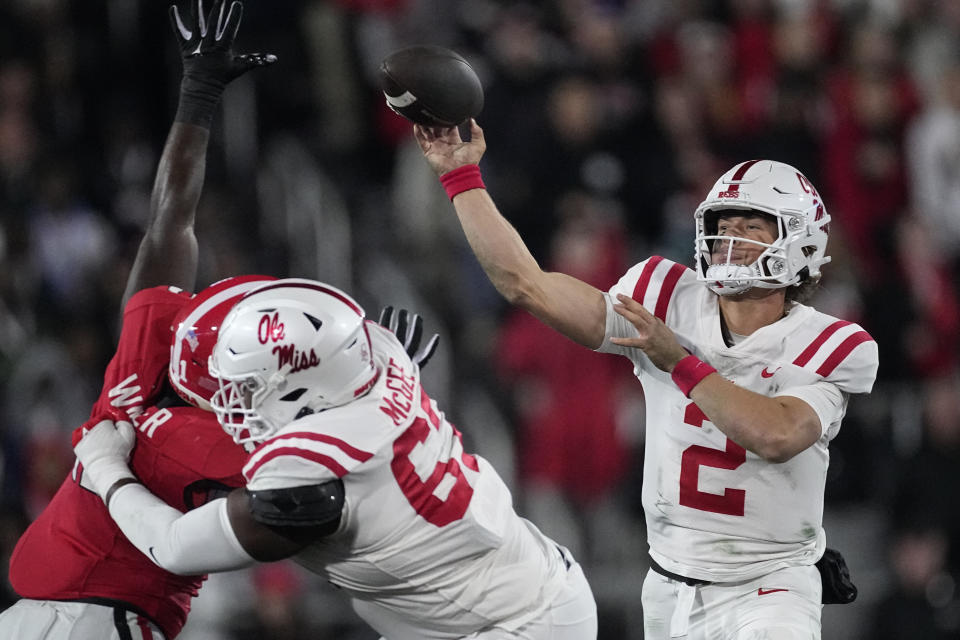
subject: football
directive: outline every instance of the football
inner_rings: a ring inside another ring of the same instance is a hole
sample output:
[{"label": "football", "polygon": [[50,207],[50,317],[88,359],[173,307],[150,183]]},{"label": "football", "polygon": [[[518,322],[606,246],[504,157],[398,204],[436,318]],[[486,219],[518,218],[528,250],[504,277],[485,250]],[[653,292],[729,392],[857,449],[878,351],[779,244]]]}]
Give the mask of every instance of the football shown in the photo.
[{"label": "football", "polygon": [[384,59],[379,70],[379,81],[388,106],[397,113],[415,123],[427,126],[448,128],[456,126],[477,115],[482,110],[484,98],[482,86],[476,72],[465,59],[454,51],[442,47],[430,45],[417,45],[395,51]]}]

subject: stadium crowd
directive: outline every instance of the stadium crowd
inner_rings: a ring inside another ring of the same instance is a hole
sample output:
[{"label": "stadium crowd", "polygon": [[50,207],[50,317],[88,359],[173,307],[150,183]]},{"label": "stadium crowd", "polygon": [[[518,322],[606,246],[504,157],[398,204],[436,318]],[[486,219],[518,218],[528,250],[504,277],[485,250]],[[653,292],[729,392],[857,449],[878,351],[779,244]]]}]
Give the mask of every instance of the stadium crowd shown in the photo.
[{"label": "stadium crowd", "polygon": [[[624,364],[575,345],[502,302],[474,260],[438,182],[419,157],[409,124],[388,110],[375,83],[379,61],[393,50],[415,42],[456,49],[475,66],[485,86],[485,107],[477,120],[497,143],[484,158],[484,178],[540,263],[606,290],[636,257],[657,254],[690,265],[693,251],[693,211],[718,174],[738,161],[763,157],[794,164],[818,185],[833,219],[828,253],[834,258],[813,304],[820,310],[861,323],[880,344],[880,372],[872,395],[852,400],[841,434],[832,442],[824,521],[830,545],[843,550],[861,594],[854,604],[824,608],[824,639],[960,638],[960,512],[954,499],[960,486],[960,193],[960,2],[951,0],[564,0],[519,3],[484,0],[246,0],[242,40],[279,56],[275,67],[230,85],[215,129],[196,232],[201,242],[200,286],[239,272],[318,278],[351,291],[370,310],[390,303],[418,310],[443,338],[426,376],[455,421],[476,425],[465,436],[510,482],[519,510],[578,556],[597,597],[601,639],[641,639],[639,592],[647,560],[639,493],[644,401]],[[0,10],[0,565],[74,463],[69,432],[85,420],[115,343],[121,293],[148,211],[151,184],[176,98],[179,63],[165,23],[166,2],[7,0]],[[286,562],[209,578],[182,639],[371,638],[333,589]],[[0,592],[0,610],[17,600],[7,584]]]}]

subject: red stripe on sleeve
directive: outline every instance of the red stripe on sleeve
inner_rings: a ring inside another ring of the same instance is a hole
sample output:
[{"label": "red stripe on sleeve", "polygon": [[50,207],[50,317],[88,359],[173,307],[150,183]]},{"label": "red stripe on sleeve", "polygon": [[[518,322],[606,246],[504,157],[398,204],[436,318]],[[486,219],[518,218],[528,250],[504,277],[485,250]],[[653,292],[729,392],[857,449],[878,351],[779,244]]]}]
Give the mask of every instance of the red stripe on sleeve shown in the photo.
[{"label": "red stripe on sleeve", "polygon": [[142,636],[143,640],[153,640],[153,634],[148,622],[145,618],[141,616],[137,616],[137,624]]},{"label": "red stripe on sleeve", "polygon": [[658,264],[665,259],[661,256],[653,256],[647,261],[635,286],[632,298],[642,305],[653,273]]},{"label": "red stripe on sleeve", "polygon": [[800,367],[805,366],[826,341],[831,336],[838,330],[853,323],[848,321],[838,320],[826,328],[794,361],[793,364]]},{"label": "red stripe on sleeve", "polygon": [[824,377],[829,376],[834,370],[849,354],[853,349],[864,342],[873,341],[872,337],[865,331],[859,331],[846,338],[830,355],[818,369],[817,373]]},{"label": "red stripe on sleeve", "polygon": [[374,454],[358,449],[338,438],[324,434],[308,432],[295,432],[291,433],[285,433],[274,437],[264,442],[261,448],[279,441],[295,438],[299,438],[329,444],[337,447],[351,457],[361,462],[369,460]]},{"label": "red stripe on sleeve", "polygon": [[300,448],[294,447],[278,447],[265,454],[255,463],[249,466],[249,469],[244,469],[244,475],[249,481],[255,474],[257,470],[269,461],[280,456],[288,455],[296,457],[303,458],[322,465],[334,472],[339,479],[347,474],[347,470],[335,460],[329,456],[323,454]]},{"label": "red stripe on sleeve", "polygon": [[665,322],[669,304],[678,281],[686,269],[684,265],[674,263],[670,268],[665,278],[659,293],[655,308],[654,315],[661,320]]}]

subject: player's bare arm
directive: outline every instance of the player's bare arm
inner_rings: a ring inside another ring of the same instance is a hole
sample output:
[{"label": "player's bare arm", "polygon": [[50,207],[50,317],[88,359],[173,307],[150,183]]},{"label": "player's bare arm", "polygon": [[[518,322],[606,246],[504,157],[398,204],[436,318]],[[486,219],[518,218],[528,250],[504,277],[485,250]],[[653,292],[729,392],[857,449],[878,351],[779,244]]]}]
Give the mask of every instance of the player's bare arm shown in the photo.
[{"label": "player's bare arm", "polygon": [[[602,293],[592,286],[566,274],[543,271],[515,229],[500,213],[486,189],[472,189],[455,195],[453,203],[467,239],[475,255],[493,284],[507,301],[526,310],[545,323],[580,344],[595,349],[601,345],[605,332],[606,308]],[[486,148],[483,132],[475,120],[471,120],[471,141],[463,142],[457,128],[440,129],[414,125],[414,133],[428,163],[439,176],[461,167],[479,163]]]},{"label": "player's bare arm", "polygon": [[786,462],[811,446],[820,438],[822,432],[819,418],[811,406],[799,398],[788,396],[767,397],[735,385],[718,374],[713,374],[703,379],[691,392],[690,397],[717,428],[735,442],[766,460],[776,463]]},{"label": "player's bare arm", "polygon": [[122,303],[124,307],[131,296],[141,289],[162,284],[169,284],[191,291],[195,285],[198,248],[194,227],[195,211],[205,177],[205,158],[210,130],[194,125],[174,123],[169,133],[159,165],[151,197],[151,216],[129,276]]},{"label": "player's bare arm", "polygon": [[169,8],[173,30],[179,42],[183,64],[178,111],[163,150],[152,191],[150,218],[127,282],[121,307],[139,290],[152,286],[171,285],[190,291],[195,287],[198,249],[194,228],[195,213],[205,178],[205,161],[212,118],[227,84],[251,69],[272,64],[277,57],[263,54],[234,55],[232,47],[242,15],[242,3],[234,1],[224,8],[225,0],[214,0],[208,11],[203,0],[193,0],[189,11],[181,12],[176,5]]},{"label": "player's bare arm", "polygon": [[[771,462],[784,462],[813,445],[821,435],[820,421],[814,410],[804,401],[791,396],[768,397],[735,385],[715,372],[703,378],[691,391],[690,397],[717,428],[742,447]],[[671,374],[677,364],[688,355],[669,328],[640,304],[628,296],[619,294],[614,310],[633,324],[637,331],[637,336],[625,338],[610,338],[614,344],[641,349],[656,367]]]},{"label": "player's bare arm", "polygon": [[306,545],[334,532],[339,525],[343,503],[343,483],[338,479],[327,483],[267,491],[250,491],[246,488],[234,490],[227,498],[227,511],[231,528],[240,544],[251,557],[262,562],[274,561],[289,557],[303,549]]}]

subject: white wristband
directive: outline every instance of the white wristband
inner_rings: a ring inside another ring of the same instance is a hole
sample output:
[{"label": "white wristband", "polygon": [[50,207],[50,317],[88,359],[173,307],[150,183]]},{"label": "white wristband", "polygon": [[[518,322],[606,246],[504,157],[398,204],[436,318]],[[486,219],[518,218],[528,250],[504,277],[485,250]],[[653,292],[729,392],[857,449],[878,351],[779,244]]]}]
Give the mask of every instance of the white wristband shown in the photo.
[{"label": "white wristband", "polygon": [[89,466],[85,466],[83,472],[86,478],[100,497],[106,502],[107,492],[118,481],[124,479],[135,479],[125,460],[118,458],[102,458],[95,461]]}]

